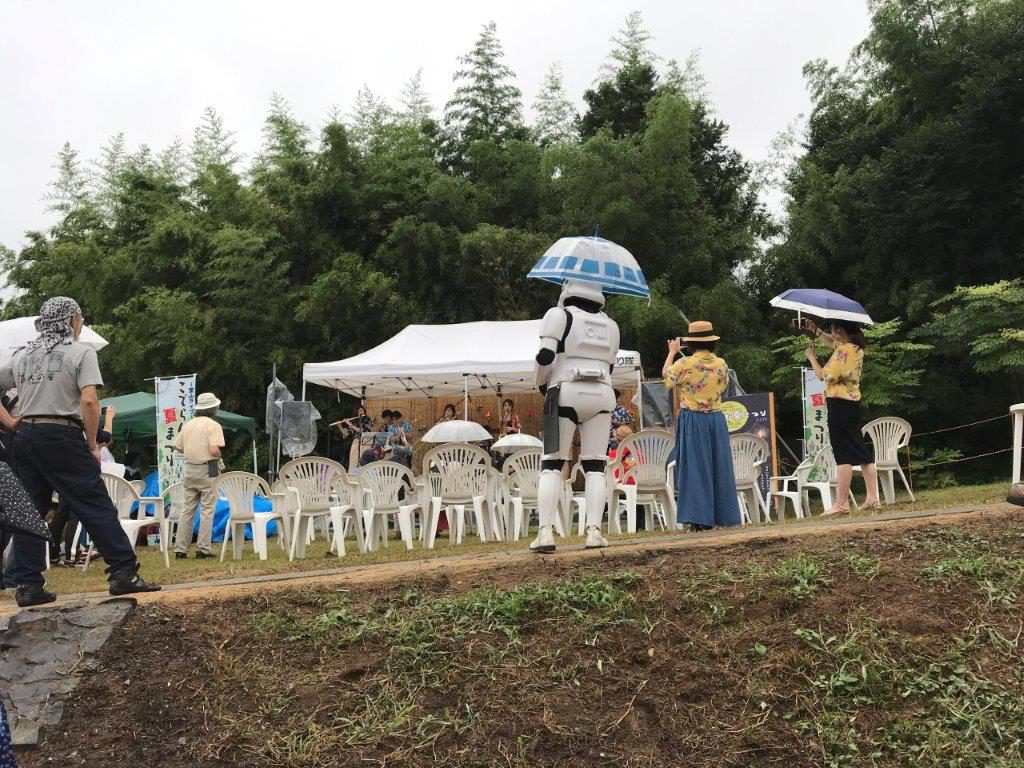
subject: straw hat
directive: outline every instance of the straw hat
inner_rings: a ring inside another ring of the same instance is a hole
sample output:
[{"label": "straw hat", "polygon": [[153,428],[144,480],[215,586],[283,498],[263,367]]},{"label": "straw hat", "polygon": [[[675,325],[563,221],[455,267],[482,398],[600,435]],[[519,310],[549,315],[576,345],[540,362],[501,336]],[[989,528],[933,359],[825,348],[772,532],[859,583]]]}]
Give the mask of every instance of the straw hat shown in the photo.
[{"label": "straw hat", "polygon": [[197,398],[195,406],[196,410],[212,410],[220,407],[221,402],[213,393],[207,392],[205,393],[201,393]]},{"label": "straw hat", "polygon": [[715,334],[712,323],[705,321],[696,321],[689,324],[687,336],[683,337],[682,342],[711,342],[720,340],[719,336]]}]

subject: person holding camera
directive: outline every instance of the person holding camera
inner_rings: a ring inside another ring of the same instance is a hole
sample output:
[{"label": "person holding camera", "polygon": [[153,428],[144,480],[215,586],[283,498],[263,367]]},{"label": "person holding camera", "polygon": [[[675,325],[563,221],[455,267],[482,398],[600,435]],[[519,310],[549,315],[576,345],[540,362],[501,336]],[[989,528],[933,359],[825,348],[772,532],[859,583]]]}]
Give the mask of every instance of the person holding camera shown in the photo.
[{"label": "person holding camera", "polygon": [[[727,363],[715,354],[716,344],[720,339],[710,322],[698,321],[689,324],[687,337],[668,341],[668,354],[662,371],[666,387],[674,390],[680,406],[676,434],[676,448],[677,522],[696,531],[740,524],[741,518],[737,495],[727,423],[721,409],[722,397],[728,386],[729,379]],[[676,360],[684,343],[690,353],[689,357]]]},{"label": "person holding camera", "polygon": [[823,512],[823,517],[847,513],[854,465],[861,465],[868,494],[863,508],[880,509],[878,494],[877,476],[872,453],[867,446],[862,433],[861,395],[860,384],[864,352],[867,342],[859,324],[843,321],[833,321],[830,333],[824,333],[813,321],[804,319],[802,330],[832,349],[833,353],[824,366],[819,363],[813,341],[808,345],[805,354],[816,375],[826,384],[827,425],[830,443],[837,466],[837,494],[833,506]]}]

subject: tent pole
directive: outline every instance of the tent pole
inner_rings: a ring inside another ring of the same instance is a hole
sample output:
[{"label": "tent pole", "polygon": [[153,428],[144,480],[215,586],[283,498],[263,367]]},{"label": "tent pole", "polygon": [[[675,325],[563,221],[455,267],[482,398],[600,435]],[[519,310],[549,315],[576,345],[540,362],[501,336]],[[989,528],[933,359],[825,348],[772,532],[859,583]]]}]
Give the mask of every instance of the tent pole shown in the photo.
[{"label": "tent pole", "polygon": [[468,402],[469,398],[468,389],[468,374],[464,374],[464,420],[468,421]]},{"label": "tent pole", "polygon": [[257,443],[255,437],[253,437],[253,443],[252,447],[253,449],[253,474],[258,475]]},{"label": "tent pole", "polygon": [[302,386],[302,401],[306,401],[306,391],[307,383],[305,379],[303,379]]},{"label": "tent pole", "polygon": [[[156,427],[156,433],[159,433],[159,406],[160,380],[158,376],[154,381],[155,395],[154,400],[155,408],[153,416]],[[159,438],[157,438],[155,445],[158,475],[158,490],[162,493],[164,489],[162,481],[162,470],[159,443]]]},{"label": "tent pole", "polygon": [[[271,404],[269,421],[266,425],[268,436],[268,479],[272,484],[276,478],[274,470],[273,451],[273,422],[275,409],[272,400]],[[271,393],[276,394],[276,361],[272,365],[272,376]]]},{"label": "tent pole", "polygon": [[641,432],[644,428],[643,419],[643,372],[641,368],[637,373],[637,390],[638,412],[638,422]]}]

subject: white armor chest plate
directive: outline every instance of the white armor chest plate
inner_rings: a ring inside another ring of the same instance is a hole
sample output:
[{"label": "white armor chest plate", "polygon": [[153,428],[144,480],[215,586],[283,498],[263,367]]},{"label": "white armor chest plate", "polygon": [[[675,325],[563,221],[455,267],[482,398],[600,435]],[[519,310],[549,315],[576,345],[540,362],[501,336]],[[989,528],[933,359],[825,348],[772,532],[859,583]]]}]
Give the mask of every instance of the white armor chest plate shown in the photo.
[{"label": "white armor chest plate", "polygon": [[569,307],[566,311],[572,316],[572,323],[564,342],[564,352],[558,353],[552,367],[550,382],[556,384],[571,381],[589,381],[611,385],[610,372],[618,351],[618,328],[614,321],[602,312],[595,314],[586,312],[575,307]]}]

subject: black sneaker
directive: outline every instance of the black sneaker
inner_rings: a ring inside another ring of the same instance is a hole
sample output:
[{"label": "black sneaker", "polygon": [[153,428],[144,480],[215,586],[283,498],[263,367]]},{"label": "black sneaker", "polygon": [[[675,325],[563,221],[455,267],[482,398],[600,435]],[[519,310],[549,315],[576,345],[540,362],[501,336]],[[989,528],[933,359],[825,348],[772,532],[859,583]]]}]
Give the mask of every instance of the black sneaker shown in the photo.
[{"label": "black sneaker", "polygon": [[174,556],[176,560],[183,560],[187,559],[187,553],[183,552],[175,552]]},{"label": "black sneaker", "polygon": [[149,583],[142,579],[134,569],[128,569],[118,573],[112,574],[109,580],[109,594],[113,596],[160,591],[161,587],[155,584]]},{"label": "black sneaker", "polygon": [[215,558],[215,554],[208,552],[197,551],[195,555],[195,559],[199,560],[210,559]]},{"label": "black sneaker", "polygon": [[56,600],[56,594],[46,591],[42,585],[19,585],[16,589],[15,598],[18,606],[24,608],[51,603]]}]

